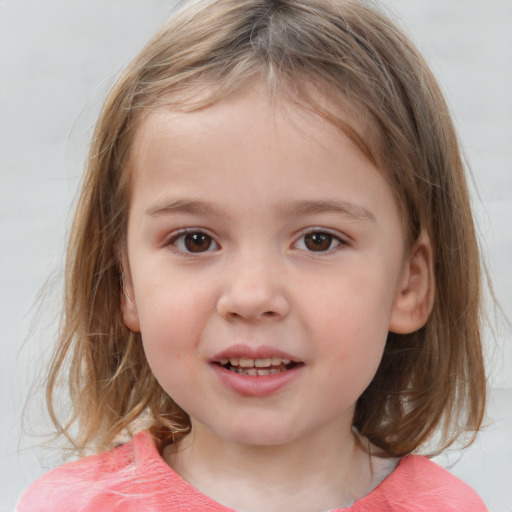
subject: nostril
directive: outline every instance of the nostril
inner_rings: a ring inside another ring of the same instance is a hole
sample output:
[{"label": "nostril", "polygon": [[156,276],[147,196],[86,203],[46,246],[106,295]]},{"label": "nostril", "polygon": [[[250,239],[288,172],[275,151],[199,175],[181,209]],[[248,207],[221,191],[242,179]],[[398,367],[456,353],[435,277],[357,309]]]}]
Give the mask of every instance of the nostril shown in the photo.
[{"label": "nostril", "polygon": [[235,311],[233,311],[228,313],[229,318],[234,320],[239,319],[251,319],[249,318],[258,319],[276,319],[280,317],[279,313],[272,311],[265,311],[260,314],[252,315],[247,315],[241,314]]},{"label": "nostril", "polygon": [[260,319],[269,321],[283,318],[288,314],[289,308],[288,300],[280,293],[271,293],[271,290],[248,290],[238,285],[233,288],[227,290],[222,294],[217,303],[217,310],[222,317],[233,321],[241,319],[250,320]]}]

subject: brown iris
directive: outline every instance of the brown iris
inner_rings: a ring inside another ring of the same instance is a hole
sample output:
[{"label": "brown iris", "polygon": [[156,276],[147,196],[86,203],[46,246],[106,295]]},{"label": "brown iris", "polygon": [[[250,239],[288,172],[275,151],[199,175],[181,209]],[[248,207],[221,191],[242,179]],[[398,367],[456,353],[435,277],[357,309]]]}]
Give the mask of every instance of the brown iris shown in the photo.
[{"label": "brown iris", "polygon": [[328,250],[332,246],[333,236],[327,233],[321,232],[314,232],[316,233],[311,233],[304,236],[304,244],[310,251],[314,251],[319,252]]},{"label": "brown iris", "polygon": [[184,245],[189,252],[195,253],[204,252],[211,248],[212,242],[212,237],[204,233],[198,232],[196,233],[190,233],[185,235],[183,239]]}]

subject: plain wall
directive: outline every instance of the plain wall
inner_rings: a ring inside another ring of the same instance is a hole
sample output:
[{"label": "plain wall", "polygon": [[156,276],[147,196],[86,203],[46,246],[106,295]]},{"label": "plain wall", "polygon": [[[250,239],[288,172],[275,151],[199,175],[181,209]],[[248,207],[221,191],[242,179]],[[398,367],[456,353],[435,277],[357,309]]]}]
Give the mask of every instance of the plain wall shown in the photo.
[{"label": "plain wall", "polygon": [[[2,329],[0,367],[0,402],[3,406],[0,423],[0,512],[13,510],[17,497],[31,481],[59,462],[58,455],[38,447],[45,440],[21,434],[21,416],[26,396],[35,397],[29,410],[32,426],[40,430],[46,426],[42,414],[42,389],[31,386],[35,375],[44,370],[56,324],[55,305],[42,310],[35,331],[29,336],[36,295],[50,274],[61,266],[71,207],[79,182],[87,145],[101,101],[114,77],[172,11],[172,2],[160,0],[4,0],[0,4],[0,323]],[[474,174],[476,211],[494,288],[506,316],[512,319],[512,0],[393,0],[390,4],[433,67],[442,84],[455,117],[465,151]],[[439,460],[476,489],[493,512],[512,512],[512,342],[510,330],[500,329],[496,336],[486,335],[492,390],[487,426],[474,445],[463,454],[456,453]]]}]

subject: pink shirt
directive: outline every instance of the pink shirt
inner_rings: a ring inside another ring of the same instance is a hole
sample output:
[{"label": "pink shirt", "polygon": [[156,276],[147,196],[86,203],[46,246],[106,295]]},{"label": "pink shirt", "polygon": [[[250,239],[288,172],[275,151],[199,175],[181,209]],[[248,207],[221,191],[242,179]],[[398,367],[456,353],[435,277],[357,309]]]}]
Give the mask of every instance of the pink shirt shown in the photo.
[{"label": "pink shirt", "polygon": [[[158,452],[150,435],[143,431],[126,444],[106,453],[90,456],[61,466],[49,472],[31,485],[22,496],[17,507],[17,512],[223,512],[235,512],[201,493],[184,480],[167,465]],[[444,469],[424,457],[411,455],[402,459],[395,470],[372,492],[359,500],[351,507],[336,511],[363,512],[432,512],[483,512],[487,510],[480,498],[470,487]]]}]

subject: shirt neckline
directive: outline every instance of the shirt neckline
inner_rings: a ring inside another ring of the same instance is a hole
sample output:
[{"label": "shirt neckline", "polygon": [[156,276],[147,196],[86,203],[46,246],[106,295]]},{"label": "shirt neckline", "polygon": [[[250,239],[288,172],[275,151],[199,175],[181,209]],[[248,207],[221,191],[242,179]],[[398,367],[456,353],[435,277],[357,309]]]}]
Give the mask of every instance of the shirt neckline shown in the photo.
[{"label": "shirt neckline", "polygon": [[[132,439],[135,458],[135,462],[138,469],[142,466],[148,465],[154,469],[156,463],[159,475],[166,477],[161,481],[162,488],[171,489],[191,496],[208,505],[218,512],[236,512],[236,510],[224,505],[204,494],[187,481],[167,464],[159,452],[149,431],[142,431]],[[409,455],[400,459],[394,469],[371,491],[366,495],[355,501],[350,507],[333,509],[328,512],[349,512],[357,509],[362,506],[367,506],[376,500],[381,498],[387,494],[387,489],[393,486],[395,481],[401,478],[402,474],[418,455]]]}]

